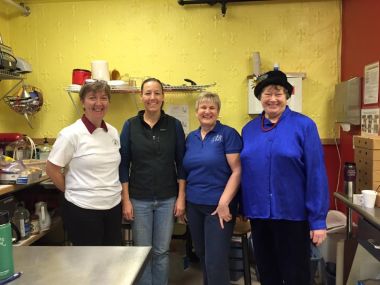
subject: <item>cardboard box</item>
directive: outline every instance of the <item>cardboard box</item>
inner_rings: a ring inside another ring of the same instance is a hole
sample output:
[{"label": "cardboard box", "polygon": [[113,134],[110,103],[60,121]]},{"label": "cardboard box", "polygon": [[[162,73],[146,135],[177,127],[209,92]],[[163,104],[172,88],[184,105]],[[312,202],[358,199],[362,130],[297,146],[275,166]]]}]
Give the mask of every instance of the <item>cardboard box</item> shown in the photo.
[{"label": "cardboard box", "polygon": [[380,171],[373,170],[369,169],[359,169],[361,168],[357,169],[357,176],[364,180],[376,182],[379,182],[380,185]]},{"label": "cardboard box", "polygon": [[377,195],[376,199],[375,206],[380,208],[380,192],[378,192]]},{"label": "cardboard box", "polygon": [[357,170],[362,169],[360,170],[367,171],[380,171],[380,161],[372,160],[365,160],[364,158],[360,157],[356,158],[355,157],[355,162]]},{"label": "cardboard box", "polygon": [[355,159],[368,160],[372,160],[379,161],[380,159],[380,148],[379,150],[373,149],[355,148],[354,155],[355,153]]},{"label": "cardboard box", "polygon": [[353,137],[353,141],[355,148],[357,147],[367,149],[380,149],[380,136],[372,136],[368,137],[362,136],[355,136]]},{"label": "cardboard box", "polygon": [[356,184],[356,188],[355,193],[361,194],[361,191],[364,190],[376,190],[377,188],[380,184],[380,182],[369,181],[361,180],[356,180],[360,182],[357,182]]}]

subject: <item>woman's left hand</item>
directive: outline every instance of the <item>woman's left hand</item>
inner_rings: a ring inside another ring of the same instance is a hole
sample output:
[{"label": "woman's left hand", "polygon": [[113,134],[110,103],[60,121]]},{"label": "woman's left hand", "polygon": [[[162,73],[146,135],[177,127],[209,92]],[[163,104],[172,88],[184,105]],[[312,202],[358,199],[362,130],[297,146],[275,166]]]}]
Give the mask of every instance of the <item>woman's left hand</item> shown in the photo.
[{"label": "woman's left hand", "polygon": [[322,243],[326,238],[326,229],[321,229],[317,230],[311,230],[310,233],[310,238],[315,245],[318,246],[322,244]]},{"label": "woman's left hand", "polygon": [[224,229],[224,222],[228,222],[231,221],[232,217],[228,205],[224,204],[218,204],[217,208],[216,209],[211,215],[218,215],[220,223],[222,229]]}]

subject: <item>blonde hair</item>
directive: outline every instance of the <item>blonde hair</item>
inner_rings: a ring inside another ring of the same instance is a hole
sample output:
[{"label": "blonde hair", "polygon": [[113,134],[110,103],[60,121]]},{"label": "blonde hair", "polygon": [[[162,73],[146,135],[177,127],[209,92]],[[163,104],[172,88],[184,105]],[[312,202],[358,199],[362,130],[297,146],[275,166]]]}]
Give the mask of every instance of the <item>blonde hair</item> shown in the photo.
[{"label": "blonde hair", "polygon": [[217,106],[218,111],[220,111],[221,107],[221,101],[218,95],[218,94],[210,92],[202,92],[198,97],[195,103],[195,110],[197,111],[198,109],[200,104],[206,101],[213,103]]}]

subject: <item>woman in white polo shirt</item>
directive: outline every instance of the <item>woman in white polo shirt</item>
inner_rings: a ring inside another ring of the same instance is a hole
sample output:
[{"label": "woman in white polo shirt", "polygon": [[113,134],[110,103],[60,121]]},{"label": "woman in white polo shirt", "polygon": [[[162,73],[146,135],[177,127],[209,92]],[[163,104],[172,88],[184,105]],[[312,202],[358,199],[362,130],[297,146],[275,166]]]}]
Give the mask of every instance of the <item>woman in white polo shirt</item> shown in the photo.
[{"label": "woman in white polo shirt", "polygon": [[49,156],[46,169],[47,173],[57,188],[64,192],[63,215],[63,221],[70,241],[75,245],[121,245],[121,185],[119,181],[118,169],[120,161],[120,142],[117,130],[103,120],[108,108],[110,99],[110,88],[105,81],[97,81],[83,85],[79,94],[84,111],[84,115],[73,124],[61,130]]}]

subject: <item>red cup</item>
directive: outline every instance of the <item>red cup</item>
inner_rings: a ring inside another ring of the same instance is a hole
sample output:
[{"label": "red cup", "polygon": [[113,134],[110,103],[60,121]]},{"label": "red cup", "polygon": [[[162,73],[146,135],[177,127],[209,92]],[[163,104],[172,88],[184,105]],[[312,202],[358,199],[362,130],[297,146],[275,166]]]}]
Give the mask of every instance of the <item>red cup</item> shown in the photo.
[{"label": "red cup", "polygon": [[90,79],[91,77],[91,71],[83,69],[74,69],[72,73],[72,84],[84,85],[86,79]]}]

